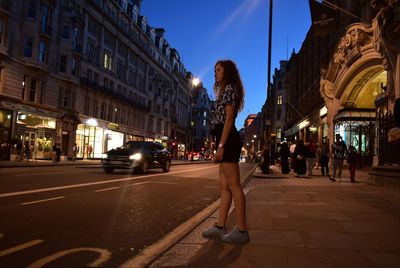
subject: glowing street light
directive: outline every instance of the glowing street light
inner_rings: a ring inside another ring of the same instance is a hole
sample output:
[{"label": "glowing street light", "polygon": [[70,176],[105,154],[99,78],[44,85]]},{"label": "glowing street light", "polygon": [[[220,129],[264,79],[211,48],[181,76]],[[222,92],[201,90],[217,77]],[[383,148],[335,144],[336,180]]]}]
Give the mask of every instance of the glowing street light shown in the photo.
[{"label": "glowing street light", "polygon": [[200,79],[196,77],[194,77],[192,81],[192,85],[196,87],[197,86],[200,84]]}]

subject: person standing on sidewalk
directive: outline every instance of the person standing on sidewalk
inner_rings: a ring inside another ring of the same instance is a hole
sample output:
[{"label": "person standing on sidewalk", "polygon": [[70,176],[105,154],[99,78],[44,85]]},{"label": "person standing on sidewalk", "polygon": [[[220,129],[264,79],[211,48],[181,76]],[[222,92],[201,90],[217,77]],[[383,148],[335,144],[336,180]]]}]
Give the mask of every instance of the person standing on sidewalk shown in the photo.
[{"label": "person standing on sidewalk", "polygon": [[324,142],[321,147],[319,153],[319,160],[321,168],[321,172],[322,176],[329,176],[329,147],[327,143],[325,142]]},{"label": "person standing on sidewalk", "polygon": [[349,165],[350,176],[351,182],[355,183],[355,174],[356,168],[358,161],[358,155],[356,151],[354,146],[350,146],[349,149],[349,153],[347,157],[347,161]]},{"label": "person standing on sidewalk", "polygon": [[73,157],[72,156],[72,161],[75,161],[77,157],[77,153],[79,152],[79,146],[78,148],[77,143],[74,143],[74,146],[72,147]]},{"label": "person standing on sidewalk", "polygon": [[307,153],[307,150],[304,144],[304,142],[303,140],[299,140],[295,148],[294,153],[295,162],[294,169],[295,174],[296,172],[296,177],[305,177],[305,175],[307,171],[306,159],[305,157]]},{"label": "person standing on sidewalk", "polygon": [[314,168],[316,160],[317,145],[314,143],[313,138],[310,138],[309,142],[307,145],[307,153],[306,158],[308,173],[309,176],[312,176],[312,172]]},{"label": "person standing on sidewalk", "polygon": [[336,134],[335,136],[336,140],[332,145],[332,155],[333,159],[332,168],[333,169],[332,173],[332,177],[329,177],[329,180],[334,181],[336,181],[336,173],[338,170],[338,178],[340,179],[341,177],[343,166],[344,159],[346,158],[347,150],[346,144],[344,142],[341,138],[340,134]]},{"label": "person standing on sidewalk", "polygon": [[[239,161],[242,145],[241,138],[235,126],[235,120],[239,111],[243,109],[244,95],[244,91],[241,79],[236,65],[230,60],[219,60],[215,66],[215,81],[214,88],[216,99],[215,109],[213,122],[214,126],[214,135],[216,139],[217,151],[215,155],[215,162],[219,164],[219,181],[221,198],[218,222],[213,226],[202,232],[203,237],[220,237],[224,242],[233,243],[248,242],[250,238],[247,228],[246,217],[246,207],[245,196],[240,184]],[[234,202],[237,221],[238,225],[232,231],[227,234],[225,227],[229,210],[232,202],[232,197]]]}]

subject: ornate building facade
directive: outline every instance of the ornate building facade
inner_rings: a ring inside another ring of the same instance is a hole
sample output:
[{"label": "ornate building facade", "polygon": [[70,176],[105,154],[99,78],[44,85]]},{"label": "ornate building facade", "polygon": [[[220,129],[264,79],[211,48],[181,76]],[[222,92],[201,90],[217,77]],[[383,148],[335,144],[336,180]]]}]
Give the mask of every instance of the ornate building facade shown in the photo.
[{"label": "ornate building facade", "polygon": [[371,24],[357,23],[349,25],[339,41],[331,58],[327,69],[322,71],[320,90],[327,106],[327,121],[329,125],[329,136],[339,133],[344,139],[348,145],[353,145],[362,155],[365,164],[369,165],[400,164],[399,150],[400,142],[389,144],[388,139],[388,131],[394,126],[393,117],[394,101],[400,97],[400,10],[399,1],[371,1],[372,6],[378,9],[378,13]]}]

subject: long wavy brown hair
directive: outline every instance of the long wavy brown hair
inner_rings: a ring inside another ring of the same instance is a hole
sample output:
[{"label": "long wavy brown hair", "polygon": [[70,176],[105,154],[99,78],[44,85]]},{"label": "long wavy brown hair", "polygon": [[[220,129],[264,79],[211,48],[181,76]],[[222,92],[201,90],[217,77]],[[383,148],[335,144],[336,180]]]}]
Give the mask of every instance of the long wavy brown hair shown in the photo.
[{"label": "long wavy brown hair", "polygon": [[242,110],[244,105],[244,88],[240,77],[239,72],[234,62],[230,60],[220,60],[215,64],[215,68],[219,63],[223,68],[223,77],[222,81],[218,84],[215,80],[214,88],[214,92],[217,97],[221,93],[217,91],[219,90],[223,91],[227,85],[232,84],[234,85],[237,91],[239,100],[238,108],[238,112]]}]

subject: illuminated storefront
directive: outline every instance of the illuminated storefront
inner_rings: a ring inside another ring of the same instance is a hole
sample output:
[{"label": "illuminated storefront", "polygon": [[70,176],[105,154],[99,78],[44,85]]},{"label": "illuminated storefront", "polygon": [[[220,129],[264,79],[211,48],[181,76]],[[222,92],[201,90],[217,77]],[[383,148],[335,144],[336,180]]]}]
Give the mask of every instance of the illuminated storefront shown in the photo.
[{"label": "illuminated storefront", "polygon": [[332,143],[335,134],[340,134],[345,142],[347,146],[354,146],[361,157],[361,165],[372,166],[377,155],[376,118],[375,98],[380,94],[387,90],[388,74],[384,66],[384,62],[382,56],[378,53],[373,41],[374,35],[373,28],[369,25],[359,23],[355,23],[347,28],[346,32],[337,46],[336,52],[333,56],[327,70],[323,74],[321,80],[321,91],[325,100],[327,108],[327,123],[329,127],[328,134],[329,142]]},{"label": "illuminated storefront", "polygon": [[15,130],[15,134],[16,138],[24,143],[28,142],[30,146],[32,158],[36,159],[51,159],[52,148],[55,142],[56,132],[56,118],[52,118],[44,115],[34,114],[33,113],[20,111],[17,115],[16,125]]},{"label": "illuminated storefront", "polygon": [[368,166],[372,165],[373,157],[376,153],[374,150],[375,130],[375,110],[369,110],[362,111],[358,110],[354,111],[342,111],[334,117],[334,128],[335,126],[334,134],[340,134],[340,135],[347,145],[354,146],[356,150],[360,156],[360,166]]},{"label": "illuminated storefront", "polygon": [[12,147],[11,134],[11,128],[12,116],[13,112],[10,110],[0,109],[0,160],[8,160],[10,156],[9,155],[11,145]]},{"label": "illuminated storefront", "polygon": [[109,129],[109,127],[115,128],[116,126],[98,119],[90,118],[82,118],[82,124],[78,125],[76,133],[76,142],[78,147],[77,158],[101,158],[102,154],[107,151],[114,149],[123,145],[124,141],[124,133]]}]

